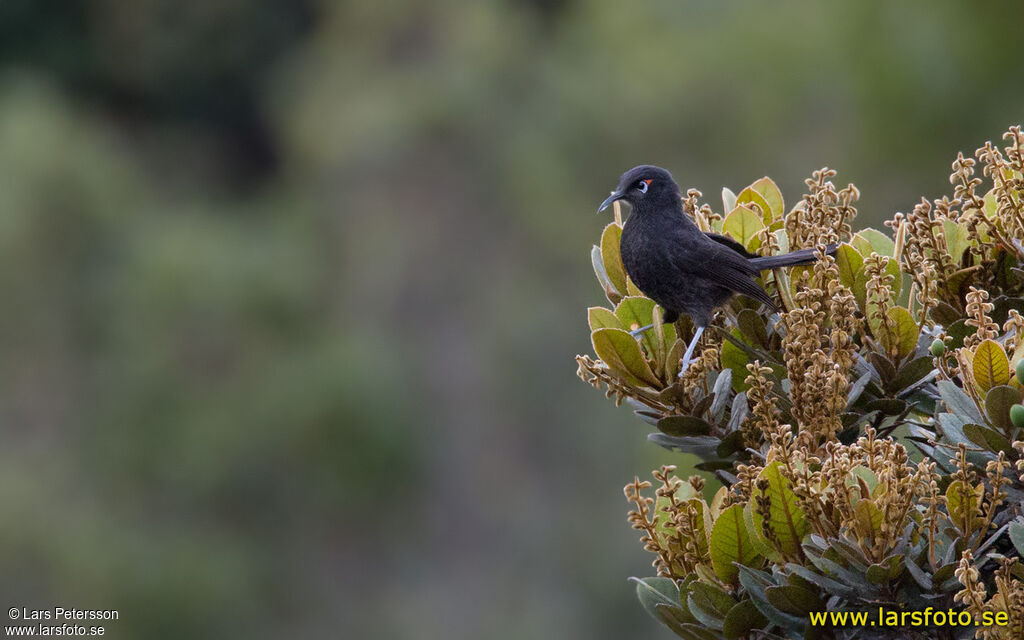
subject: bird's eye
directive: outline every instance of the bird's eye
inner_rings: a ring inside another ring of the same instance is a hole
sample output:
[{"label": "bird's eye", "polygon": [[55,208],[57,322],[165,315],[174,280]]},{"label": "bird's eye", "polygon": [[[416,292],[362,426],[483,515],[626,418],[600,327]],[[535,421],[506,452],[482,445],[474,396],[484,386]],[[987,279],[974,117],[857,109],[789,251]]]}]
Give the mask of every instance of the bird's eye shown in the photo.
[{"label": "bird's eye", "polygon": [[650,181],[646,180],[642,180],[637,183],[636,187],[642,194],[647,192]]}]

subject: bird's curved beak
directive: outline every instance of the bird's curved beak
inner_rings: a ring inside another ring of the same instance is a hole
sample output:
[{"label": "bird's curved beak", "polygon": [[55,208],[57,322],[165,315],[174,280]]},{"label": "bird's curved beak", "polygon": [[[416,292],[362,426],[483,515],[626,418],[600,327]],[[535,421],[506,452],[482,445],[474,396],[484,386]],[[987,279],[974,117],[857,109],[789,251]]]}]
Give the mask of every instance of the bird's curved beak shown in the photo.
[{"label": "bird's curved beak", "polygon": [[625,195],[619,191],[615,191],[606,199],[603,202],[600,206],[597,212],[599,213],[603,211],[611,205],[612,203],[625,197]]}]

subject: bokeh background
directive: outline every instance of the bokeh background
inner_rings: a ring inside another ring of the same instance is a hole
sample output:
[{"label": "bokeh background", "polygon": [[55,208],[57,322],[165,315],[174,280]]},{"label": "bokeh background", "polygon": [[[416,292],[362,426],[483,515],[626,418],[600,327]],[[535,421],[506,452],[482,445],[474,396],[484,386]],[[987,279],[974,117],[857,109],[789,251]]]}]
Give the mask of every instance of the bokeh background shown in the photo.
[{"label": "bokeh background", "polygon": [[652,572],[626,521],[621,485],[676,457],[645,442],[646,426],[576,379],[573,355],[589,351],[585,307],[603,302],[587,253],[607,220],[593,214],[622,171],[639,162],[664,165],[718,207],[721,186],[737,189],[767,173],[793,203],[811,170],[828,164],[862,189],[859,225],[874,225],[921,197],[945,194],[950,160],[1024,119],[1024,91],[1019,40],[1024,4],[1016,2],[764,2],[559,0],[409,3],[278,0],[99,0],[61,3],[0,0],[0,575],[0,605],[117,608],[122,615],[107,634],[119,638],[666,638],[641,610],[625,577]]}]

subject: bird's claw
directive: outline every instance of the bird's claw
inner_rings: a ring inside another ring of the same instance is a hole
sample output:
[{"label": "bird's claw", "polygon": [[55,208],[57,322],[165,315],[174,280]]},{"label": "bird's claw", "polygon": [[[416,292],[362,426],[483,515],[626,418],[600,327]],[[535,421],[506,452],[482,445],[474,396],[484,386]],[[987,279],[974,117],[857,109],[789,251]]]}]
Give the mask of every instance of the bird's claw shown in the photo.
[{"label": "bird's claw", "polygon": [[680,371],[677,377],[680,379],[682,379],[689,366],[692,363],[689,361],[683,361],[681,367]]},{"label": "bird's claw", "polygon": [[653,324],[649,324],[630,331],[629,332],[630,335],[635,338],[639,336],[648,330],[652,329],[654,325]]}]

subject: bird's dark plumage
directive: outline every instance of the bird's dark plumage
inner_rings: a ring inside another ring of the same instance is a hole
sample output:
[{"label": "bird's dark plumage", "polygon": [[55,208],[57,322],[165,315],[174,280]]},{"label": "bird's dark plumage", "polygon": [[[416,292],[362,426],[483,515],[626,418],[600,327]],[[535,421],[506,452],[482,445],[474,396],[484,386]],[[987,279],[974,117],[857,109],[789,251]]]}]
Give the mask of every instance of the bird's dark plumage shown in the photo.
[{"label": "bird's dark plumage", "polygon": [[[668,171],[650,164],[632,168],[622,176],[617,189],[603,204],[602,209],[615,200],[624,200],[632,204],[632,212],[624,226],[620,248],[626,272],[639,289],[663,308],[665,323],[673,322],[682,313],[689,315],[697,327],[705,327],[710,323],[713,311],[736,293],[748,296],[776,310],[776,303],[753,279],[763,270],[813,263],[815,259],[813,249],[804,249],[777,256],[754,256],[732,239],[722,235],[702,232],[684,212],[679,188]],[[835,246],[830,246],[828,251],[835,252]]]}]

